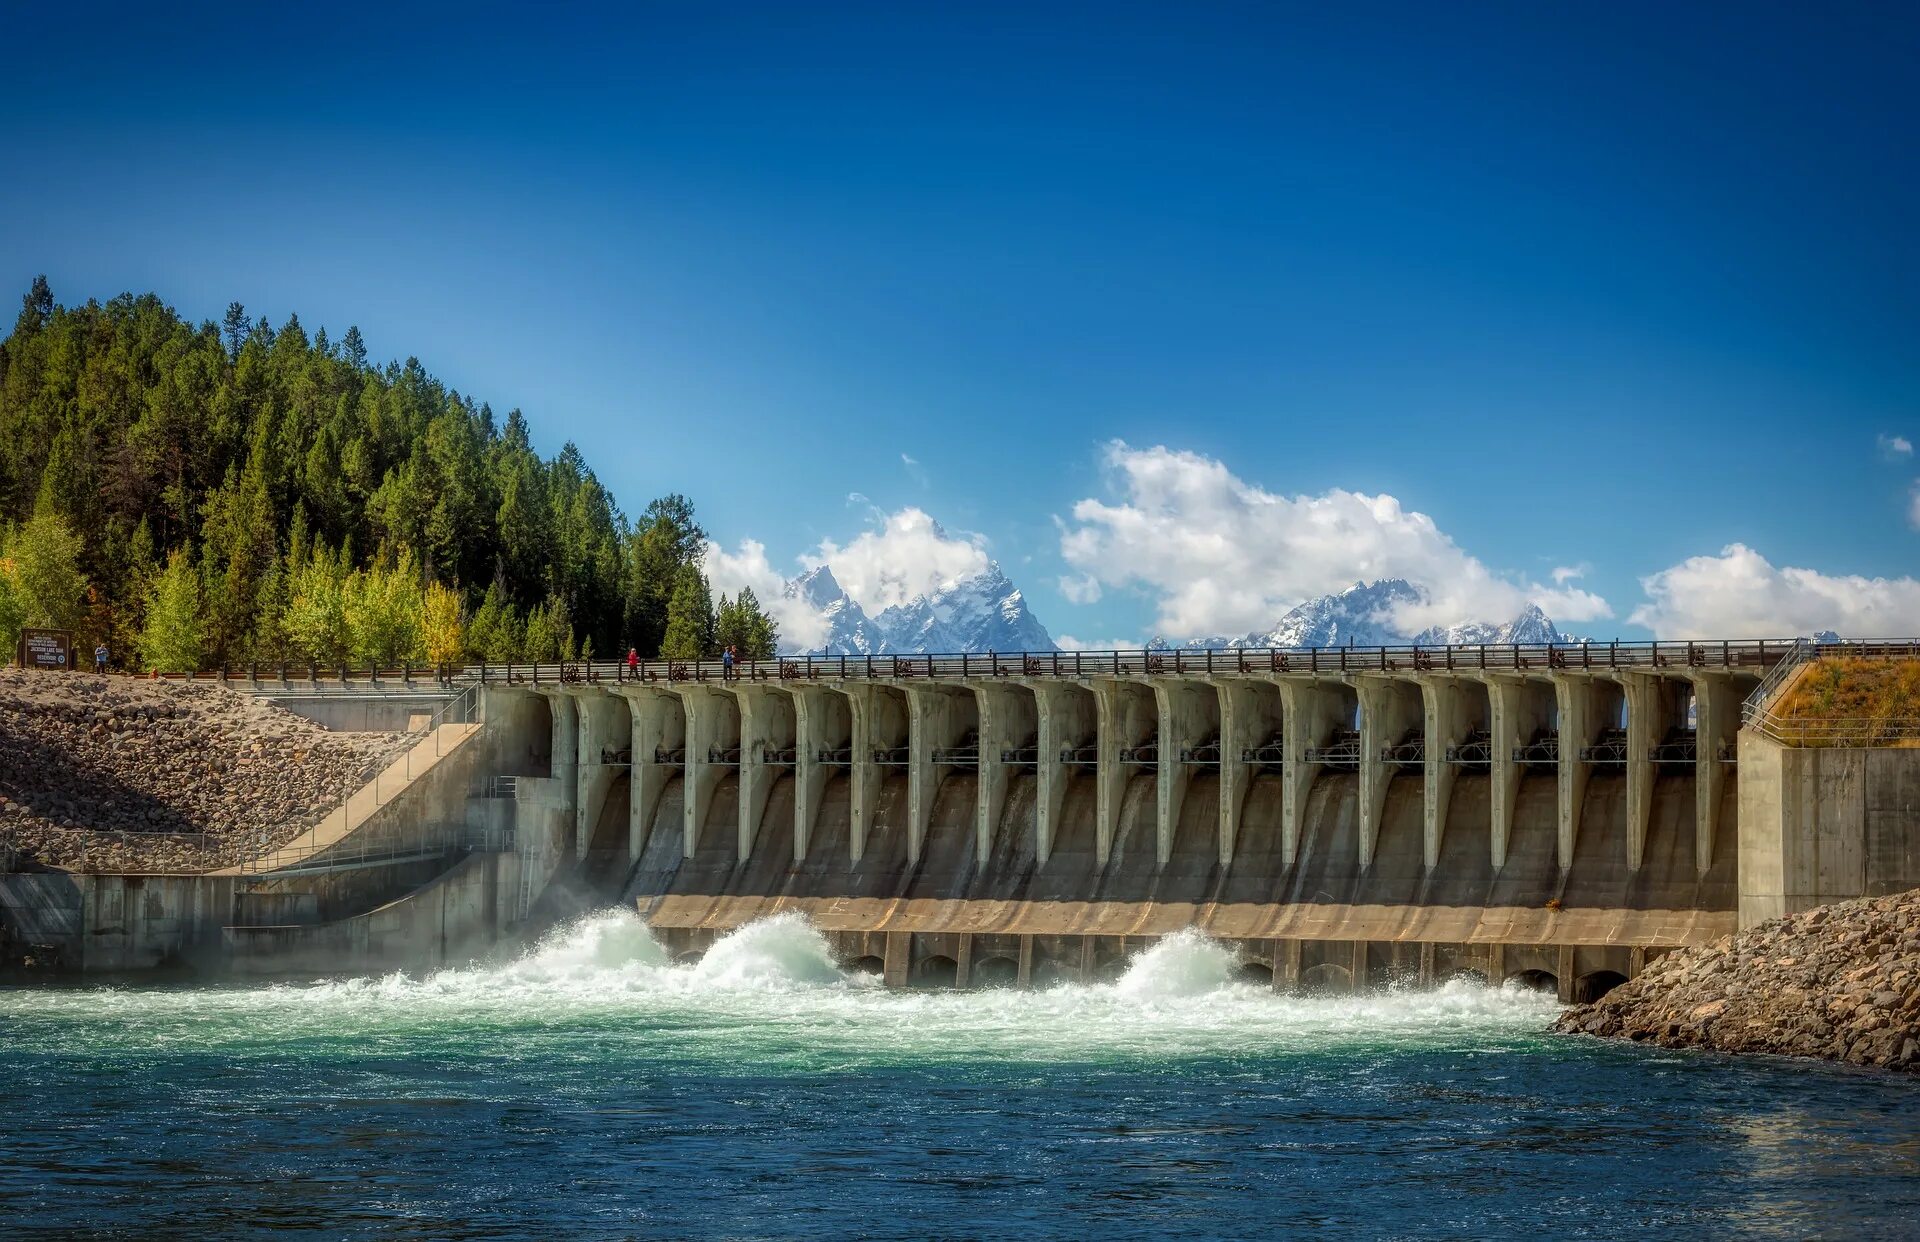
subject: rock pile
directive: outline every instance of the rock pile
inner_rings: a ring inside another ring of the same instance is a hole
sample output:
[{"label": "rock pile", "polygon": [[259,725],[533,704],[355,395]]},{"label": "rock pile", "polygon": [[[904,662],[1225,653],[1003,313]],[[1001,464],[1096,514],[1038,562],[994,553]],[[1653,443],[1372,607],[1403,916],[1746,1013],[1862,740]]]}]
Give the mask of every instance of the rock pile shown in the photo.
[{"label": "rock pile", "polygon": [[1554,1029],[1642,1041],[1667,1046],[1825,1058],[1854,1064],[1920,1072],[1920,890],[1890,896],[1852,900],[1771,921],[1705,947],[1670,954],[1649,965],[1645,972],[1593,1004],[1568,1010]]},{"label": "rock pile", "polygon": [[283,844],[319,819],[394,758],[412,740],[404,735],[334,733],[258,698],[213,686],[0,669],[0,843],[24,860],[79,871],[197,871],[230,865]]}]

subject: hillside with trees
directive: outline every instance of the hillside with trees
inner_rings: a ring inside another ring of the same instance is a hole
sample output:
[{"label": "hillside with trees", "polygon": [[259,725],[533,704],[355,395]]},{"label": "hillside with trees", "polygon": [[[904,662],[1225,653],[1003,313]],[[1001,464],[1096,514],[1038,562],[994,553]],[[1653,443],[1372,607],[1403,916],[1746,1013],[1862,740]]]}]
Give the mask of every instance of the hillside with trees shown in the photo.
[{"label": "hillside with trees", "polygon": [[504,417],[432,378],[417,359],[376,366],[354,326],[335,341],[290,317],[277,327],[232,303],[222,322],[190,323],[150,293],[62,308],[37,278],[0,353],[0,653],[11,653],[22,625],[72,629],[81,653],[105,641],[117,667],[161,670],[309,662],[323,666],[618,657],[634,646],[645,657],[693,658],[733,645],[744,655],[771,656],[777,636],[752,592],[715,602],[701,567],[706,538],[685,495],[663,494],[630,520],[570,442],[548,461],[536,454],[520,410]]}]

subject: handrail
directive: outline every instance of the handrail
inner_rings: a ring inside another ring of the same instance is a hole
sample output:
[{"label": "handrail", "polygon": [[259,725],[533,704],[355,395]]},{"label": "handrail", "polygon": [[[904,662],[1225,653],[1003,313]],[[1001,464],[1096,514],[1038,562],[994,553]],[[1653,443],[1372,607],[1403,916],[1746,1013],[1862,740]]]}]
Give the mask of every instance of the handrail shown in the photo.
[{"label": "handrail", "polygon": [[[790,655],[727,664],[721,660],[574,661],[468,665],[428,670],[308,670],[310,677],[285,682],[289,686],[393,691],[397,680],[421,674],[440,690],[477,685],[519,685],[555,689],[594,686],[706,684],[720,685],[821,681],[923,681],[928,679],[1149,677],[1174,675],[1360,674],[1379,672],[1484,672],[1651,669],[1731,669],[1760,673],[1762,680],[1746,704],[1757,707],[1801,662],[1835,653],[1880,658],[1920,657],[1920,638],[1820,644],[1804,638],[1462,645],[1431,646],[1412,644],[1357,647],[1138,649],[1061,652],[912,653],[880,656]],[[190,675],[198,680],[228,677],[219,671]]]}]

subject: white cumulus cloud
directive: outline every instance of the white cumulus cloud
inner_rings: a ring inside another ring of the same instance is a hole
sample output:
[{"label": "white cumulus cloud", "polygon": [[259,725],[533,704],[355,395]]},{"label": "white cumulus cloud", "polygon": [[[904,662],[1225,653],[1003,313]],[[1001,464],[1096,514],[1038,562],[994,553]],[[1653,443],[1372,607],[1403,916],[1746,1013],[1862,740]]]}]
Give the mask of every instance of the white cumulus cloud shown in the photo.
[{"label": "white cumulus cloud", "polygon": [[869,615],[985,570],[989,562],[984,535],[965,533],[950,536],[930,515],[916,507],[907,507],[888,515],[844,545],[825,538],[815,551],[799,558],[806,567],[828,564],[841,586]]},{"label": "white cumulus cloud", "polygon": [[1912,443],[1904,436],[1882,433],[1877,436],[1877,446],[1882,457],[1888,460],[1898,460],[1911,457],[1914,451]]},{"label": "white cumulus cloud", "polygon": [[756,540],[746,539],[732,552],[711,541],[707,542],[704,566],[711,588],[716,595],[738,596],[742,587],[750,587],[778,627],[783,650],[814,647],[824,640],[828,630],[828,621],[803,602],[783,595],[785,579],[770,563],[764,545]]},{"label": "white cumulus cloud", "polygon": [[1649,601],[1634,611],[1630,621],[1651,628],[1659,638],[1680,639],[1784,637],[1833,630],[1848,638],[1909,637],[1920,625],[1920,582],[1911,577],[1873,578],[1856,575],[1829,575],[1808,568],[1776,567],[1755,550],[1735,542],[1715,556],[1695,556],[1641,580]]},{"label": "white cumulus cloud", "polygon": [[1062,651],[1098,651],[1139,650],[1143,645],[1142,641],[1137,638],[1115,638],[1084,640],[1065,634],[1054,637],[1056,644]]},{"label": "white cumulus cloud", "polygon": [[1091,497],[1076,503],[1061,535],[1062,555],[1080,577],[1069,591],[1087,599],[1104,586],[1142,586],[1158,598],[1157,630],[1176,635],[1234,633],[1266,628],[1297,603],[1366,580],[1404,578],[1426,590],[1429,600],[1395,615],[1395,626],[1411,633],[1435,624],[1509,620],[1531,599],[1560,622],[1588,621],[1613,615],[1602,597],[1571,585],[1573,574],[1546,585],[1500,575],[1461,549],[1423,513],[1407,509],[1395,497],[1335,489],[1316,495],[1283,496],[1242,480],[1217,459],[1161,446],[1141,449],[1115,440],[1103,452],[1117,495],[1112,502]]}]

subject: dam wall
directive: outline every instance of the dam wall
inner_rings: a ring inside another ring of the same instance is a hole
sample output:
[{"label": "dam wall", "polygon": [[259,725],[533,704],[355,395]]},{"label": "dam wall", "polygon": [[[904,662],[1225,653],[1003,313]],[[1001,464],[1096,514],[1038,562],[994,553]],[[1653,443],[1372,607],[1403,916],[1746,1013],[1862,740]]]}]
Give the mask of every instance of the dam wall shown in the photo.
[{"label": "dam wall", "polygon": [[1749,728],[1740,734],[1740,920],[1742,928],[1821,905],[1863,896],[1883,896],[1920,887],[1920,747],[1793,747]]},{"label": "dam wall", "polygon": [[[1920,749],[1795,749],[1741,724],[1742,703],[1782,654],[1759,644],[1664,644],[1641,647],[1204,653],[834,659],[755,665],[487,669],[467,676],[478,720],[374,830],[313,850],[307,873],[278,864],[242,876],[0,876],[0,918],[89,972],[191,960],[254,973],[435,964],[615,902],[637,910],[676,955],[695,956],[736,926],[781,912],[801,912],[832,939],[844,960],[901,984],[1103,978],[1154,937],[1195,926],[1231,946],[1248,977],[1313,990],[1470,975],[1496,981],[1519,977],[1582,1000],[1638,973],[1649,959],[1811,903],[1920,885]],[[455,822],[511,847],[479,856],[454,852],[359,866],[369,843],[401,844]]]},{"label": "dam wall", "polygon": [[680,677],[484,683],[488,718],[548,732],[546,776],[515,807],[538,816],[533,886],[560,884],[629,901],[676,951],[690,954],[750,919],[798,910],[890,982],[971,977],[974,962],[1019,979],[1095,976],[1139,942],[1192,925],[1236,946],[1248,971],[1287,984],[1345,986],[1392,977],[1536,975],[1575,995],[1582,979],[1630,977],[1651,955],[1720,938],[1740,925],[1738,704],[1766,670],[1738,660],[1527,660],[1504,648],[1491,668],[1485,651],[1422,653],[1345,670],[1280,668],[1264,651],[1195,668],[1149,655],[1117,672],[1058,671],[1061,657],[976,658],[979,672],[905,659],[855,663],[855,675],[835,676],[832,660],[738,670],[679,669]]}]

